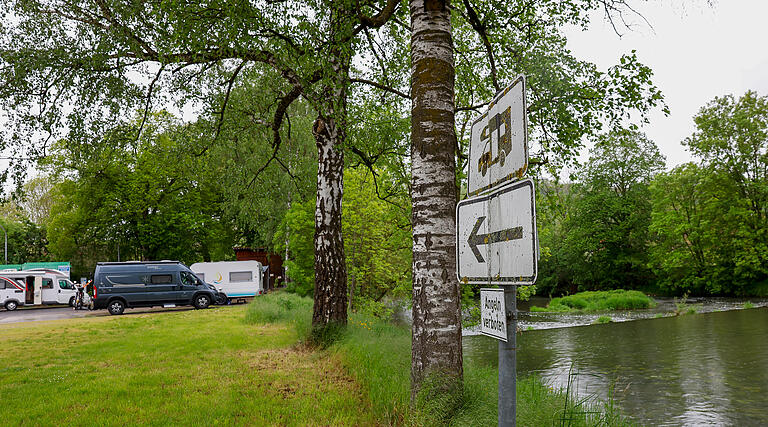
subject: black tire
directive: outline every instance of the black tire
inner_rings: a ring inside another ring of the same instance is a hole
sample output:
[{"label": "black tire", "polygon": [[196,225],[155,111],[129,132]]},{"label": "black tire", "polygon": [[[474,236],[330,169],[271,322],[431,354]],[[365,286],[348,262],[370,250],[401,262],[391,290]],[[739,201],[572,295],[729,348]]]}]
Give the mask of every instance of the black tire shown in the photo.
[{"label": "black tire", "polygon": [[13,311],[17,309],[18,307],[18,303],[15,301],[8,301],[5,303],[5,307],[7,311]]},{"label": "black tire", "polygon": [[74,307],[75,305],[75,298],[74,296],[69,299],[69,303],[68,303],[70,307]]},{"label": "black tire", "polygon": [[219,305],[225,305],[228,303],[228,299],[225,293],[218,293],[216,299],[216,304]]},{"label": "black tire", "polygon": [[125,309],[125,304],[122,300],[118,299],[117,299],[110,301],[107,307],[108,310],[111,315],[122,315]]},{"label": "black tire", "polygon": [[204,309],[208,307],[211,303],[211,299],[209,295],[205,294],[199,294],[194,297],[193,304],[196,309]]}]

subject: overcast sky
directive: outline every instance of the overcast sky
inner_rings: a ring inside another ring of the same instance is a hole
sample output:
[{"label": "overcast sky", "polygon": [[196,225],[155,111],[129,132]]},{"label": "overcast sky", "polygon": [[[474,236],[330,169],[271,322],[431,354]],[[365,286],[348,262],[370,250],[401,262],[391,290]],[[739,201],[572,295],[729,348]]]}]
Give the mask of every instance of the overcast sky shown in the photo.
[{"label": "overcast sky", "polygon": [[652,0],[638,6],[637,10],[648,20],[652,27],[637,19],[638,25],[631,31],[624,31],[620,39],[607,21],[597,15],[587,32],[574,29],[566,31],[569,47],[578,58],[595,62],[602,70],[617,63],[619,56],[635,49],[641,62],[651,67],[654,73],[653,81],[662,91],[672,113],[667,118],[657,110],[650,118],[652,122],[643,129],[647,135],[657,143],[670,168],[693,159],[680,142],[694,131],[693,117],[703,105],[715,97],[727,94],[741,95],[748,90],[756,90],[760,96],[768,96],[768,0],[716,0],[711,8],[705,0]]}]

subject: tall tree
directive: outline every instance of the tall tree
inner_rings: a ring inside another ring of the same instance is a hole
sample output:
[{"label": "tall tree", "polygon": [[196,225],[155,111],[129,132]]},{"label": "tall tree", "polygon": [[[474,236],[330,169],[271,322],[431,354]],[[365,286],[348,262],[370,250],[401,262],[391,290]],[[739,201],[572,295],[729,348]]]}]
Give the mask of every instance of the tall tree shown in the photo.
[{"label": "tall tree", "polygon": [[716,98],[701,109],[694,119],[697,131],[683,142],[700,160],[700,164],[680,167],[665,175],[657,184],[654,193],[654,230],[658,235],[658,247],[653,248],[653,264],[663,277],[663,283],[676,291],[686,290],[711,294],[744,295],[768,294],[768,179],[768,98],[751,91],[738,98],[731,95]]},{"label": "tall tree", "polygon": [[411,135],[413,260],[413,315],[412,338],[412,399],[418,394],[423,382],[430,375],[442,376],[447,392],[457,387],[463,377],[461,333],[460,288],[455,275],[455,206],[456,202],[455,167],[456,139],[454,109],[454,88],[455,82],[450,0],[410,0],[411,26],[411,86],[412,102]]},{"label": "tall tree", "polygon": [[579,290],[612,289],[621,287],[637,288],[649,285],[653,278],[647,266],[647,258],[649,237],[648,230],[651,214],[650,196],[648,187],[653,177],[663,169],[665,159],[659,152],[656,145],[641,133],[627,130],[610,132],[599,139],[590,153],[590,158],[584,169],[584,181],[577,189],[578,194],[573,207],[573,211],[565,227],[568,231],[561,249],[566,255],[561,258],[566,262],[560,267],[570,270],[573,283]]},{"label": "tall tree", "polygon": [[[343,145],[345,134],[349,66],[356,37],[361,31],[382,26],[399,5],[396,0],[356,2],[345,0],[326,2],[283,1],[250,3],[235,0],[213,3],[171,1],[127,2],[112,0],[33,0],[2,3],[0,15],[15,18],[3,22],[4,37],[0,41],[0,100],[15,126],[11,139],[19,146],[28,138],[42,136],[42,143],[32,147],[31,156],[43,155],[50,142],[63,136],[73,139],[101,134],[119,117],[136,109],[148,110],[170,98],[199,109],[222,122],[226,114],[229,95],[245,70],[256,70],[282,77],[281,84],[274,86],[274,101],[258,119],[273,132],[271,147],[276,154],[282,142],[287,109],[299,96],[307,99],[318,114],[314,128],[319,156],[316,215],[316,294],[313,324],[321,327],[330,322],[346,323],[346,276],[341,225]],[[221,129],[218,124],[211,131],[215,142]]]}]

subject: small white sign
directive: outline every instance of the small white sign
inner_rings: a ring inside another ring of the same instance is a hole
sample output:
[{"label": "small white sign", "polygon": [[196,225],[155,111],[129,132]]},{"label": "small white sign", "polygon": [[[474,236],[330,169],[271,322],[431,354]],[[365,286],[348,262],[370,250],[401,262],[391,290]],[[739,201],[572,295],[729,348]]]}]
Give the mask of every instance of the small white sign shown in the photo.
[{"label": "small white sign", "polygon": [[537,272],[537,236],[535,216],[535,204],[534,183],[529,179],[506,185],[489,194],[464,200],[458,203],[456,212],[457,224],[456,236],[457,268],[457,277],[462,283],[508,285],[529,285],[535,283]]},{"label": "small white sign", "polygon": [[525,77],[519,76],[514,82],[498,95],[489,106],[487,111],[473,122],[471,130],[467,176],[468,195],[473,196],[503,184],[508,181],[520,179],[525,175],[528,165],[528,153],[525,90]]},{"label": "small white sign", "polygon": [[507,328],[505,304],[504,289],[480,289],[481,323],[481,334],[496,338],[502,341],[507,341]]}]

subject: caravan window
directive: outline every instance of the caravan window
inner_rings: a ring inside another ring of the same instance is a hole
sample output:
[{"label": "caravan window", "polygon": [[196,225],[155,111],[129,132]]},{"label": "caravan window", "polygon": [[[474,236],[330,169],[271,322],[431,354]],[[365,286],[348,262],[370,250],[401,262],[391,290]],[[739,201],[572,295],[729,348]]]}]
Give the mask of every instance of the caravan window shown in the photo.
[{"label": "caravan window", "polygon": [[229,277],[231,283],[238,282],[250,282],[252,279],[252,273],[251,271],[247,271],[245,272],[230,272]]},{"label": "caravan window", "polygon": [[66,280],[59,280],[59,287],[62,289],[72,289],[74,288],[72,284]]},{"label": "caravan window", "polygon": [[42,288],[45,289],[52,289],[53,287],[53,279],[43,278],[42,283]]},{"label": "caravan window", "polygon": [[173,279],[171,274],[164,274],[160,275],[151,275],[151,283],[154,284],[168,284],[173,283]]}]

